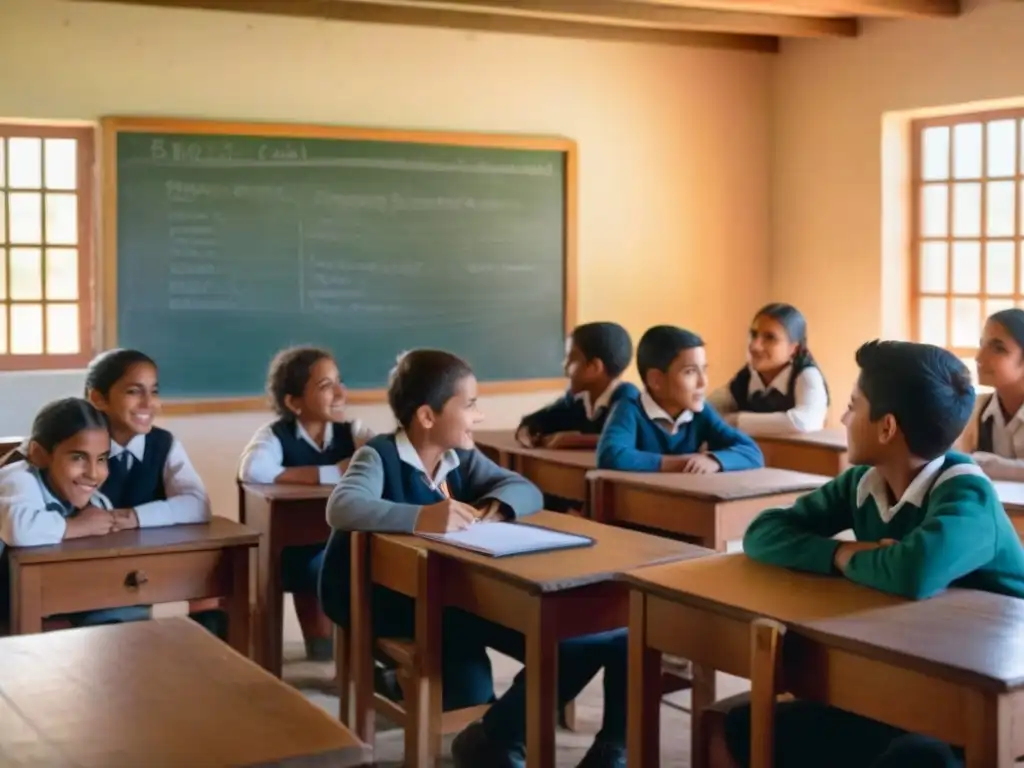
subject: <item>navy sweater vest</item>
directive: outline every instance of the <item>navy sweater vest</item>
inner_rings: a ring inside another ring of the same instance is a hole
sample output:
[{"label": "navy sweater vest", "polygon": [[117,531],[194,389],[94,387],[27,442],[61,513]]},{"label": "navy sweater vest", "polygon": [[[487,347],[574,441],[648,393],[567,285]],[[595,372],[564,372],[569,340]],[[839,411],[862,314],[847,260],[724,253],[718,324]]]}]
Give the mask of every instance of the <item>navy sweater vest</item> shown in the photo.
[{"label": "navy sweater vest", "polygon": [[[328,540],[319,579],[319,599],[324,612],[335,624],[345,627],[349,624],[351,589],[351,537],[349,531],[335,529]],[[394,434],[381,434],[371,439],[366,445],[378,453],[383,464],[384,480],[381,498],[387,501],[424,506],[438,502],[444,498],[440,491],[431,488],[424,473],[400,460]],[[447,476],[446,483],[450,496],[456,500],[470,502],[465,473],[471,451],[456,451],[461,465]]]},{"label": "navy sweater vest", "polygon": [[154,427],[145,437],[144,456],[142,462],[133,456],[131,469],[127,469],[128,451],[123,451],[118,458],[109,460],[109,476],[101,487],[100,492],[107,497],[115,509],[133,508],[142,504],[167,498],[163,480],[164,468],[174,440],[173,435],[168,431]]},{"label": "navy sweater vest", "polygon": [[977,452],[993,453],[994,440],[993,436],[994,418],[984,419],[984,412],[995,395],[991,394],[986,402],[982,404],[980,410],[978,430],[978,439]]},{"label": "navy sweater vest", "polygon": [[561,432],[578,432],[589,435],[599,435],[602,431],[612,408],[619,400],[639,398],[639,390],[630,382],[623,382],[617,386],[611,396],[607,405],[597,409],[593,419],[588,418],[583,399],[568,391],[559,399],[547,406],[526,416],[521,420],[520,427],[526,427],[532,434],[545,436]]},{"label": "navy sweater vest", "polygon": [[751,395],[749,389],[752,373],[748,366],[739,371],[729,384],[729,391],[737,405],[737,410],[743,412],[768,413],[785,412],[796,406],[794,386],[796,378],[808,365],[798,366],[794,363],[788,382],[787,393],[783,394],[774,388],[757,392]]},{"label": "navy sweater vest", "polygon": [[298,438],[295,421],[281,418],[271,426],[271,430],[282,446],[283,467],[322,466],[336,464],[351,457],[355,450],[355,445],[350,422],[333,422],[332,442],[322,451],[317,450],[305,440]]}]

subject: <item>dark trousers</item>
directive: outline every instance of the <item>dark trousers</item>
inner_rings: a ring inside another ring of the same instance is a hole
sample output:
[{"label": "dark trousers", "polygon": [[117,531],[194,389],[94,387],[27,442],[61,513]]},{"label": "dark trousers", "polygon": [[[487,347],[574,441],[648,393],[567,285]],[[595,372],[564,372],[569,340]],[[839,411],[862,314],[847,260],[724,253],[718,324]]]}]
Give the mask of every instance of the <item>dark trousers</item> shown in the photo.
[{"label": "dark trousers", "polygon": [[[795,701],[776,704],[775,765],[779,768],[919,768],[963,768],[963,753],[936,739],[906,732],[888,725],[835,708],[808,701]],[[725,736],[732,757],[742,768],[748,768],[750,757],[750,704],[742,704],[727,712],[725,723]]]},{"label": "dark trousers", "polygon": [[[443,709],[447,711],[488,703],[494,699],[493,674],[486,648],[492,648],[521,662],[525,661],[525,643],[522,634],[458,609],[445,609],[442,621],[442,671]],[[625,743],[626,705],[627,633],[625,628],[561,641],[558,650],[558,706],[574,700],[600,669],[604,669],[604,704],[603,721],[599,738],[618,743]],[[491,706],[484,718],[484,725],[493,738],[510,743],[525,742],[526,694],[524,669],[518,674],[509,690]],[[411,598],[379,586],[373,592],[374,635],[379,636],[414,637],[415,603]]]},{"label": "dark trousers", "polygon": [[324,556],[325,545],[321,544],[285,547],[282,552],[281,563],[281,570],[283,590],[288,593],[307,593],[316,594],[319,575]]}]

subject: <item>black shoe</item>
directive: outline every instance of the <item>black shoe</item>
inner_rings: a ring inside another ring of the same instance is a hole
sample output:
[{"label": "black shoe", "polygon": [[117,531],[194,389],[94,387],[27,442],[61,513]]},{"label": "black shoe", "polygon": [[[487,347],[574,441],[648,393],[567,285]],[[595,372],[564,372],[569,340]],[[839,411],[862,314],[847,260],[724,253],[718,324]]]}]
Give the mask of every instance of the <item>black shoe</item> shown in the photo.
[{"label": "black shoe", "polygon": [[472,724],[456,735],[451,744],[451,752],[455,768],[526,768],[525,750],[523,744],[503,744],[491,739],[481,721]]},{"label": "black shoe", "polygon": [[218,609],[211,609],[190,614],[190,618],[202,626],[218,638],[225,641],[227,640],[228,619],[226,611]]},{"label": "black shoe", "polygon": [[305,640],[306,654],[308,660],[316,662],[328,662],[333,660],[334,647],[333,638],[329,637],[319,637],[309,638]]},{"label": "black shoe", "polygon": [[626,760],[627,754],[625,745],[620,742],[611,742],[597,739],[576,768],[626,768],[627,764]]}]

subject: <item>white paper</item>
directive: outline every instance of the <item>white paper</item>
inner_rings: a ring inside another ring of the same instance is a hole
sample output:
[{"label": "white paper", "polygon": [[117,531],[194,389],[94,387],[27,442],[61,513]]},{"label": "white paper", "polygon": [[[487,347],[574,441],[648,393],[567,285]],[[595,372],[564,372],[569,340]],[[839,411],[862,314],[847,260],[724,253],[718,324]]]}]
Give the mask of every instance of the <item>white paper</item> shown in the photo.
[{"label": "white paper", "polygon": [[420,536],[495,557],[553,550],[590,545],[593,541],[586,537],[556,531],[531,525],[505,522],[487,522],[475,524],[464,530],[450,533],[419,533]]}]

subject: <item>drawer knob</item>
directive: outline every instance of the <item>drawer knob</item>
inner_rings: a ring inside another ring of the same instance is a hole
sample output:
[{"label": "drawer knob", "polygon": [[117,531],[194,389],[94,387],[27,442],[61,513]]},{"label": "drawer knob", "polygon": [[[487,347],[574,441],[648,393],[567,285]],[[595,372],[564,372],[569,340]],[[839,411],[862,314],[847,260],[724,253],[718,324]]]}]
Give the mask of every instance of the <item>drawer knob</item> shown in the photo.
[{"label": "drawer knob", "polygon": [[125,580],[126,587],[137,588],[148,582],[148,577],[144,571],[139,570],[137,571],[133,571],[128,574]]}]

